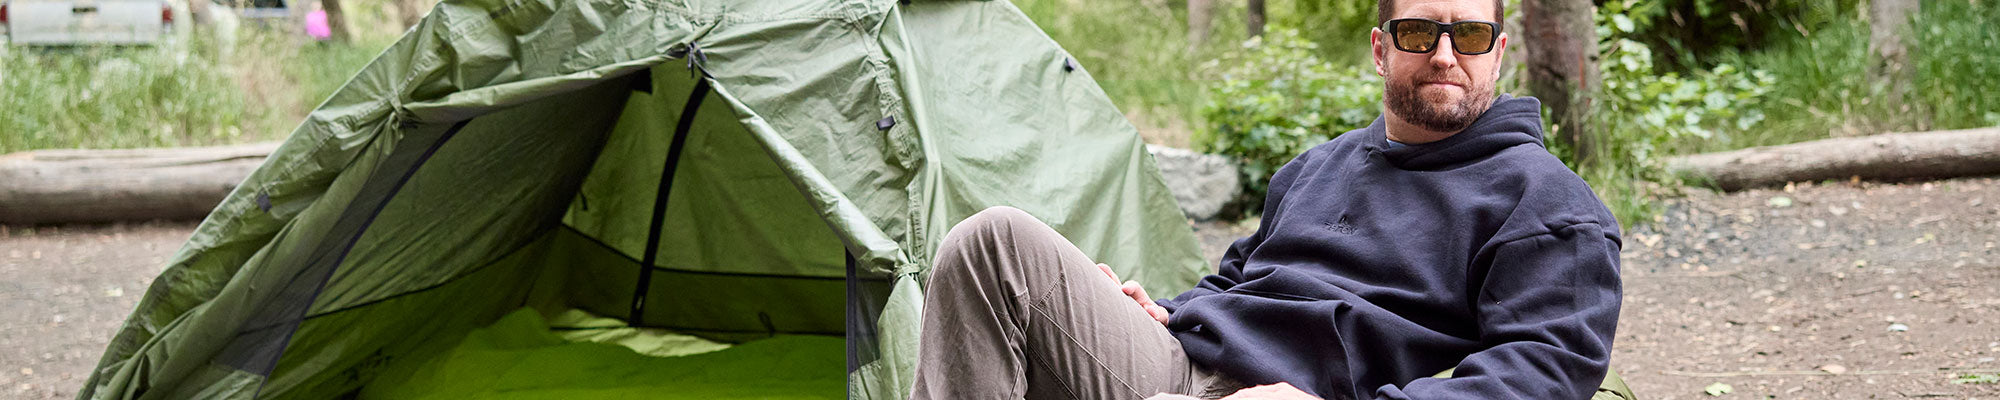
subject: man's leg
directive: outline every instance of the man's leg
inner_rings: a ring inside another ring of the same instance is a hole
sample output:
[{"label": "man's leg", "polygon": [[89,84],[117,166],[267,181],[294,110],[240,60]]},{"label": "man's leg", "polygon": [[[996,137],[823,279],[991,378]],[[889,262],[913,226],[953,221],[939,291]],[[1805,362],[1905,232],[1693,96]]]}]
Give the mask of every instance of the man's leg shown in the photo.
[{"label": "man's leg", "polygon": [[942,243],[926,291],[921,342],[913,399],[1141,399],[1162,392],[1189,392],[1192,365],[1176,339],[1129,298],[1076,247],[1051,228],[1021,210],[997,207],[976,214],[952,229]]}]

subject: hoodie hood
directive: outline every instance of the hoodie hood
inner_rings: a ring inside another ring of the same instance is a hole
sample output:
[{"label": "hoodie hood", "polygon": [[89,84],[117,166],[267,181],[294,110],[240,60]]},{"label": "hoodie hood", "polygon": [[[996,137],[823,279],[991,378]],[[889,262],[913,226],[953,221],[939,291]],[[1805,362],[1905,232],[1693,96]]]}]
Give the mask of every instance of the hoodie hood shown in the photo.
[{"label": "hoodie hood", "polygon": [[1486,111],[1459,133],[1435,142],[1390,148],[1387,144],[1385,114],[1360,131],[1365,138],[1364,145],[1372,152],[1377,152],[1392,164],[1400,168],[1414,170],[1432,170],[1484,158],[1508,148],[1530,144],[1543,147],[1542,121],[1539,101],[1532,97],[1515,97],[1500,93]]}]

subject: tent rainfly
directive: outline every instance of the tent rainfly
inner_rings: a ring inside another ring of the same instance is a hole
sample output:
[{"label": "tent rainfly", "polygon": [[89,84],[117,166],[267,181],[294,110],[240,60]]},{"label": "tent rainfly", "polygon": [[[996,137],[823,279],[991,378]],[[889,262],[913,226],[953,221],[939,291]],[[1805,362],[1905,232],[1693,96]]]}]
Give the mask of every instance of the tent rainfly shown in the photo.
[{"label": "tent rainfly", "polygon": [[312,112],[269,158],[221,203],[172,258],[108,347],[80,398],[323,398],[351,395],[421,342],[458,337],[527,305],[542,310],[577,309],[643,326],[734,344],[779,335],[846,335],[849,398],[898,399],[908,395],[924,277],[937,242],[955,222],[992,205],[1016,206],[1047,221],[1094,257],[1161,294],[1185,290],[1206,269],[1189,229],[1134,129],[1079,64],[1007,1],[967,0],[446,0]]}]

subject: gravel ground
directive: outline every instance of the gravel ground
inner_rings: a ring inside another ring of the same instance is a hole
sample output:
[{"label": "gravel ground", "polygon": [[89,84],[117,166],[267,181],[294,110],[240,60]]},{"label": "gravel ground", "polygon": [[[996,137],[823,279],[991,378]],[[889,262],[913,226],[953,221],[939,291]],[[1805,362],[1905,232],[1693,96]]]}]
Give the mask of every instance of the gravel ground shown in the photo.
[{"label": "gravel ground", "polygon": [[148,223],[89,226],[26,228],[0,226],[0,305],[0,361],[0,398],[25,399],[73,398],[109,341],[169,257],[187,239],[194,227],[194,223]]},{"label": "gravel ground", "polygon": [[1624,256],[1625,298],[1613,363],[1637,391],[1654,399],[1708,398],[1703,389],[1718,383],[1733,387],[1732,398],[2000,398],[2000,383],[1953,383],[1968,373],[1994,377],[2000,367],[2000,237],[2000,179],[1984,178],[1910,184],[1842,183],[1721,194],[1700,191],[1668,203],[1662,217],[1627,236]]},{"label": "gravel ground", "polygon": [[[1644,399],[1712,398],[1706,391],[1717,383],[1731,386],[1720,398],[1880,399],[1887,398],[2000,399],[2000,383],[1953,383],[1967,376],[2000,375],[2000,236],[2000,178],[1975,178],[1911,184],[1841,183],[1723,193],[1695,190],[1683,197],[1665,200],[1661,216],[1628,231],[1624,251],[1625,301],[1614,352],[1614,365]],[[150,223],[70,227],[0,228],[0,322],[0,398],[49,399],[73,397],[110,338],[164,262],[193,229],[193,223]],[[1255,222],[1194,224],[1205,254],[1214,261],[1230,242],[1255,229]]]}]

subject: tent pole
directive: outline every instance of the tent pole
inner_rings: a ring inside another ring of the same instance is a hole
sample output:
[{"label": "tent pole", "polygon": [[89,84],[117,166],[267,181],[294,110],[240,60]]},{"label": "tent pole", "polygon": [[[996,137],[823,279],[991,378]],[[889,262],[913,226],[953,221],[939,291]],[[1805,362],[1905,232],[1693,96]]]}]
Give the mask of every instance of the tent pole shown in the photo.
[{"label": "tent pole", "polygon": [[661,239],[666,210],[677,167],[688,135],[703,100],[711,89],[706,78],[698,78],[697,83],[685,104],[681,114],[665,160],[653,209],[646,243],[628,317],[629,325],[636,327],[644,325],[644,310],[653,273],[657,260],[659,243]]}]

